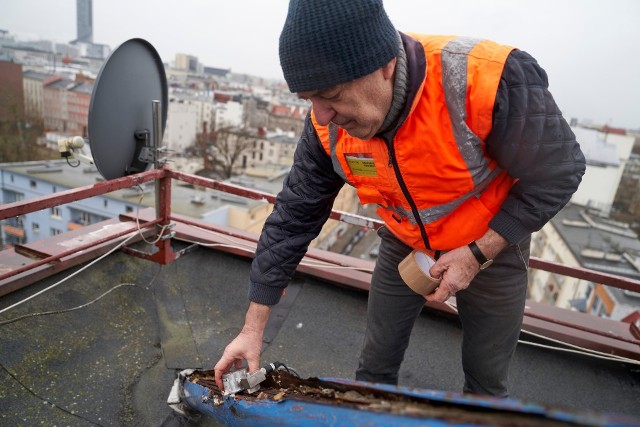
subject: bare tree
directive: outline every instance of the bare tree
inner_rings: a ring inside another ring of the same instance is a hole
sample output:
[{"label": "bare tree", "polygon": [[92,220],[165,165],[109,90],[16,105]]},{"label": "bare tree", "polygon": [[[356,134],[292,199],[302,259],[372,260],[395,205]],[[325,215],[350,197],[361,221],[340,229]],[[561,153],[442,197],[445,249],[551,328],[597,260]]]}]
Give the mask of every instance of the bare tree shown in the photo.
[{"label": "bare tree", "polygon": [[22,82],[22,73],[20,65],[5,62],[0,77],[0,162],[15,162],[55,158],[54,152],[38,145],[38,139],[42,134],[44,130],[42,117],[29,116],[25,111]]},{"label": "bare tree", "polygon": [[242,155],[252,150],[257,137],[245,129],[227,127],[223,127],[215,131],[206,132],[206,128],[203,133],[198,134],[196,141],[198,151],[204,160],[205,169],[212,170],[224,179],[230,178],[234,173],[235,169],[239,166],[238,162]]},{"label": "bare tree", "polygon": [[53,159],[56,158],[54,152],[38,145],[37,141],[39,136],[43,133],[42,119],[24,117],[24,114],[13,114],[5,119],[0,119],[0,161],[5,162],[18,162],[23,161]]}]

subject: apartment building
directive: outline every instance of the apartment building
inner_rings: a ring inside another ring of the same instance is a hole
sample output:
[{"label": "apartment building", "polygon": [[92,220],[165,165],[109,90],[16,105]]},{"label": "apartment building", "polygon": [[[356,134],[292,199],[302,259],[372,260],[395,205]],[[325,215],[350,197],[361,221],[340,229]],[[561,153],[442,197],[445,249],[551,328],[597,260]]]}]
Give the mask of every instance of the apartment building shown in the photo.
[{"label": "apartment building", "polygon": [[60,78],[53,75],[30,70],[26,70],[23,74],[23,84],[25,107],[25,114],[27,117],[38,118],[42,119],[44,116],[44,86],[54,80]]},{"label": "apartment building", "polygon": [[232,127],[244,127],[245,123],[245,109],[242,103],[229,100],[229,101],[221,103],[219,102],[214,104],[213,111],[213,130]]},{"label": "apartment building", "polygon": [[[536,257],[573,267],[578,267],[640,280],[640,241],[637,234],[631,230],[628,224],[611,220],[607,213],[595,208],[591,208],[571,203],[562,210],[541,230],[533,235],[531,254]],[[605,287],[598,283],[532,269],[529,276],[529,296],[532,300],[557,306],[621,320],[624,316],[640,308],[640,296],[611,287]]]},{"label": "apartment building", "polygon": [[0,122],[6,120],[14,121],[18,117],[22,116],[24,109],[24,98],[22,78],[22,65],[7,61],[0,61]]},{"label": "apartment building", "polygon": [[280,129],[286,132],[292,132],[298,135],[302,132],[304,125],[304,120],[309,110],[309,106],[307,104],[301,105],[294,105],[281,104],[271,106],[268,116],[268,129]]},{"label": "apartment building", "polygon": [[175,152],[181,153],[187,148],[193,146],[196,141],[196,135],[199,131],[198,122],[199,110],[197,105],[189,100],[172,98],[168,106],[167,121],[163,138],[163,145]]},{"label": "apartment building", "polygon": [[175,55],[175,59],[174,68],[178,70],[181,70],[190,72],[195,73],[199,71],[199,62],[196,56],[185,54],[179,53]]},{"label": "apartment building", "polygon": [[68,102],[68,88],[72,86],[73,81],[65,78],[60,78],[50,82],[43,87],[43,115],[45,130],[50,131],[55,131],[67,133],[69,125]]},{"label": "apartment building", "polygon": [[92,92],[93,90],[93,82],[78,82],[68,89],[68,95],[67,99],[68,105],[68,123],[67,132],[71,134],[86,137],[88,136],[88,115]]},{"label": "apartment building", "polygon": [[[635,222],[635,226],[640,230],[640,154],[631,154],[627,163],[615,197],[613,210],[616,215],[621,218],[631,222]],[[638,150],[640,153],[640,144],[638,144]]]},{"label": "apartment building", "polygon": [[572,202],[582,205],[598,206],[602,209],[610,209],[613,203],[626,165],[629,160],[635,140],[634,136],[609,132],[596,129],[577,127],[571,127],[586,158],[587,167],[580,186],[572,198]]},{"label": "apartment building", "polygon": [[288,166],[292,165],[293,161],[293,156],[298,143],[298,135],[291,132],[284,133],[280,132],[268,132],[263,140],[260,140],[260,144],[262,148],[258,157],[262,159],[258,161],[252,158],[252,160],[258,164],[272,164]]}]

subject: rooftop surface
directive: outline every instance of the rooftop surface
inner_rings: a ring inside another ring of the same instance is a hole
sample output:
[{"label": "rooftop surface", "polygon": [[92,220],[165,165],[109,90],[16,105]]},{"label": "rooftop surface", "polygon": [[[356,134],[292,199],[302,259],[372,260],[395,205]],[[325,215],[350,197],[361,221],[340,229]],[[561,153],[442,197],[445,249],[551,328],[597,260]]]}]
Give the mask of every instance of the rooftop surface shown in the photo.
[{"label": "rooftop surface", "polygon": [[[1,315],[0,320],[0,425],[177,425],[178,421],[165,402],[176,373],[184,368],[211,368],[243,324],[250,258],[200,246],[163,266],[116,251],[49,291]],[[366,292],[345,288],[307,274],[296,274],[282,302],[276,306],[266,332],[262,362],[279,361],[295,368],[303,377],[330,377],[353,378],[365,326]],[[640,417],[638,398],[640,375],[636,366],[520,344],[514,357],[510,378],[512,398],[562,407]],[[463,382],[459,350],[461,333],[457,318],[425,308],[416,324],[400,377],[400,385],[456,392],[461,391]],[[1,310],[71,275],[78,266],[0,298]],[[142,251],[150,248],[144,242],[134,245]],[[173,241],[177,249],[186,244]],[[21,315],[27,317],[6,324]]]}]

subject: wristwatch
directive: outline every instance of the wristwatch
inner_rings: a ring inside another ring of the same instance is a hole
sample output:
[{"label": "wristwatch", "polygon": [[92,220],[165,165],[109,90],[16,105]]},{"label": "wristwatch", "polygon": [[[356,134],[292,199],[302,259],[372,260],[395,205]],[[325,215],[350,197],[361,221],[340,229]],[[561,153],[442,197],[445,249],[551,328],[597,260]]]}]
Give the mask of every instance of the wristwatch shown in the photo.
[{"label": "wristwatch", "polygon": [[475,242],[476,241],[472,241],[468,246],[473,254],[480,265],[480,270],[483,270],[489,267],[493,263],[493,259],[487,259]]}]

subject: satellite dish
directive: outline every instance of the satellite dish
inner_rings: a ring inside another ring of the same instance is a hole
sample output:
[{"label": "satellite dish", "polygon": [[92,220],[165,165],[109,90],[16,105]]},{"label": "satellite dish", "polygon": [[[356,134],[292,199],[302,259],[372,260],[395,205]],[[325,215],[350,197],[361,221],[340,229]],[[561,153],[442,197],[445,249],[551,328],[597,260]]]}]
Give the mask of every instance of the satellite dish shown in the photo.
[{"label": "satellite dish", "polygon": [[[102,176],[108,180],[145,171],[154,161],[156,154],[152,145],[153,137],[157,138],[159,144],[166,125],[167,111],[167,82],[163,64],[159,55],[150,43],[140,38],[135,38],[125,42],[115,49],[103,65],[95,82],[89,108],[88,119],[89,144],[95,165]],[[154,131],[153,109],[151,104],[159,101],[161,118],[158,131]]]}]

